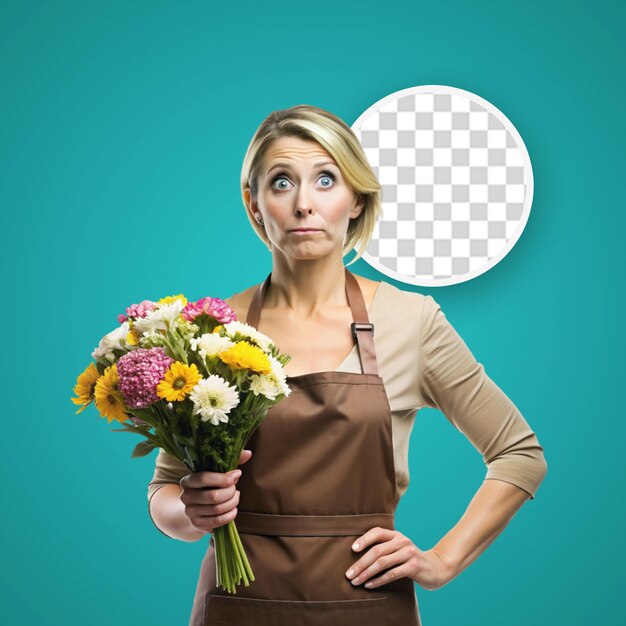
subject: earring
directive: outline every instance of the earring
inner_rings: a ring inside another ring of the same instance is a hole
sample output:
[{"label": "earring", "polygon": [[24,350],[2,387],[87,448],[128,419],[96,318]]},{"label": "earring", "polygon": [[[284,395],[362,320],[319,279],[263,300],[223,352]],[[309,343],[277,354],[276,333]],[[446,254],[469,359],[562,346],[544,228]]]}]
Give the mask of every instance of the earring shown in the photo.
[{"label": "earring", "polygon": [[257,218],[259,224],[262,225],[264,225],[264,222],[262,218],[260,217]]}]

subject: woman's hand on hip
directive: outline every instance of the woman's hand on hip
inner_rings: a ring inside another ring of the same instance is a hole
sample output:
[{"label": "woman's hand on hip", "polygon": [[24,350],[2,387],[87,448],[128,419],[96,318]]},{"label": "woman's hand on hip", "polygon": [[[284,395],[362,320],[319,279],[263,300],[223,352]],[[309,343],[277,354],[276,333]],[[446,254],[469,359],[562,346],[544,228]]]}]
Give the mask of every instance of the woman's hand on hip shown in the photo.
[{"label": "woman's hand on hip", "polygon": [[[449,579],[444,563],[433,550],[422,551],[407,537],[398,531],[376,527],[356,539],[352,547],[353,551],[363,553],[362,557],[349,567],[346,575],[354,585],[364,584],[368,590],[379,587],[406,576],[427,590],[435,590],[445,585]],[[364,550],[372,545],[368,551]]]}]

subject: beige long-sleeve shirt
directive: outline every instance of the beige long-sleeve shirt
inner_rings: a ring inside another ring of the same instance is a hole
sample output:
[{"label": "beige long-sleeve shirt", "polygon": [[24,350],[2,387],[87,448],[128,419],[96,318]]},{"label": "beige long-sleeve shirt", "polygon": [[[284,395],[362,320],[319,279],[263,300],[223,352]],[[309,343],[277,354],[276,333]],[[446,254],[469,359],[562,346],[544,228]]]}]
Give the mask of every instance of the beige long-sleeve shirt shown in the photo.
[{"label": "beige long-sleeve shirt", "polygon": [[[408,457],[410,436],[417,412],[424,407],[438,408],[452,424],[463,433],[480,453],[487,468],[485,479],[496,479],[511,483],[525,490],[533,498],[547,471],[543,449],[530,426],[511,400],[491,379],[445,316],[439,305],[431,296],[403,290],[383,281],[377,289],[368,310],[370,320],[375,326],[374,340],[380,375],[383,379],[392,414],[392,432],[398,496],[405,494],[409,484]],[[160,449],[156,458],[154,475],[148,487],[148,507],[153,494],[166,483],[177,483],[189,472],[183,463]],[[356,345],[336,371],[362,373]]]}]

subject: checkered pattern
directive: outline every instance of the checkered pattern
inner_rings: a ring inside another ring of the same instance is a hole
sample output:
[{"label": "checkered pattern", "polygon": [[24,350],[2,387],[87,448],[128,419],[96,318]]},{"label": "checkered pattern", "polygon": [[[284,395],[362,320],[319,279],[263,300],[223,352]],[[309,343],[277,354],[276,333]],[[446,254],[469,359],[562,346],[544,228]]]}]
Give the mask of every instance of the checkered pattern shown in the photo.
[{"label": "checkered pattern", "polygon": [[532,198],[532,172],[525,146],[509,120],[493,106],[471,93],[449,87],[432,86],[402,90],[385,98],[367,110],[352,127],[360,141],[382,187],[383,213],[363,258],[384,273],[402,281],[425,285],[457,284],[481,274],[503,258],[519,237],[527,220]]}]

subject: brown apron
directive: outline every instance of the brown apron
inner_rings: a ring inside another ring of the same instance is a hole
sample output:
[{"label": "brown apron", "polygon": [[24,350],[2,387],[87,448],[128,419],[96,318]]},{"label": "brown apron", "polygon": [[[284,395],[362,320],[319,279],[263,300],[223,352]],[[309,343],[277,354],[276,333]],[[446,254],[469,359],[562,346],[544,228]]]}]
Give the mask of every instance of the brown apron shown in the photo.
[{"label": "brown apron", "polygon": [[[383,381],[379,375],[373,339],[374,326],[369,321],[361,289],[355,277],[345,268],[347,298],[353,315],[352,333],[356,340],[363,373],[325,371],[286,377],[292,394],[272,407],[245,447],[254,451],[237,484],[240,500],[235,521],[255,577],[248,587],[239,584],[235,595],[216,586],[216,568],[213,537],[202,563],[189,626],[347,626],[364,623],[370,626],[421,626],[413,579],[403,577],[368,591],[362,583],[355,587],[345,575],[347,569],[376,544],[355,552],[350,548],[355,539],[376,526],[394,530],[394,514],[398,502],[392,442],[392,417]],[[264,295],[271,278],[271,272],[255,293],[245,322],[258,328]]]}]

